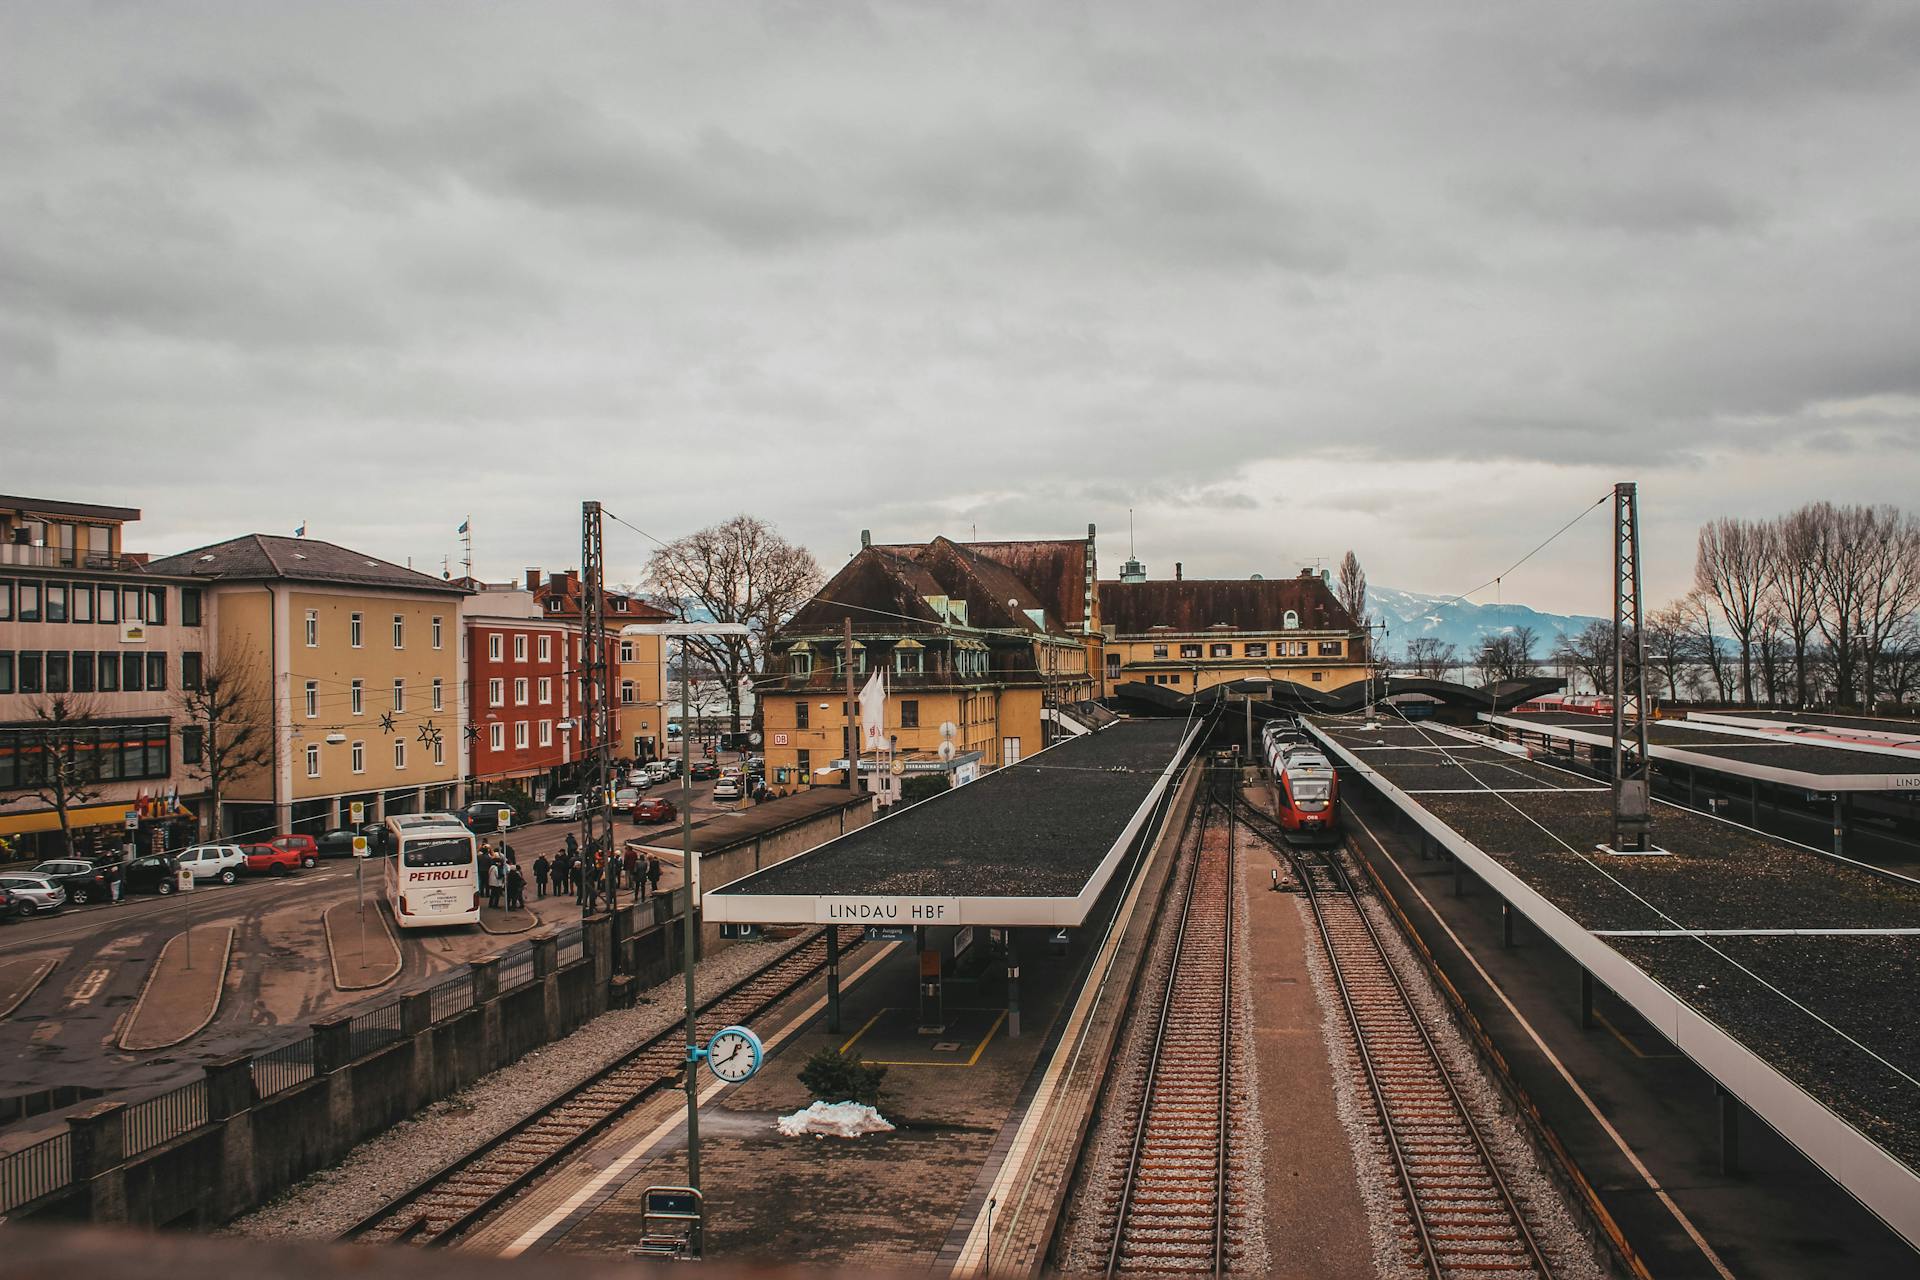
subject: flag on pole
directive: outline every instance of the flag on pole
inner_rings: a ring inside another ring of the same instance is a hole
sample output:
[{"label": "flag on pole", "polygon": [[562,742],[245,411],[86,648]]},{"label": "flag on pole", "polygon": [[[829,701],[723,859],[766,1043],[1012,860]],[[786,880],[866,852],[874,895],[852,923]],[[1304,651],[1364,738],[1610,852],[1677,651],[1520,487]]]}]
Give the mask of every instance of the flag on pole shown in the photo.
[{"label": "flag on pole", "polygon": [[458,527],[456,532],[460,534],[465,534],[469,533],[470,517],[463,520]]},{"label": "flag on pole", "polygon": [[294,530],[294,536],[299,537],[304,537],[306,532],[306,523],[304,521]]},{"label": "flag on pole", "polygon": [[861,691],[859,700],[862,728],[862,749],[884,750],[888,745],[884,724],[884,716],[887,699],[887,686],[884,670],[876,670]]}]

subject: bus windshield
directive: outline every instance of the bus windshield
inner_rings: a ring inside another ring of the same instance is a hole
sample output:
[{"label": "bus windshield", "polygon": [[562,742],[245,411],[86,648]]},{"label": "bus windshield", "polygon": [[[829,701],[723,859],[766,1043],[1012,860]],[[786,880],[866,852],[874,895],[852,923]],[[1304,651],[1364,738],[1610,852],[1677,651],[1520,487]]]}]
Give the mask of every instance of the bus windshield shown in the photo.
[{"label": "bus windshield", "polygon": [[405,842],[403,861],[407,867],[430,867],[453,866],[471,862],[474,856],[471,838],[457,837],[423,839]]}]

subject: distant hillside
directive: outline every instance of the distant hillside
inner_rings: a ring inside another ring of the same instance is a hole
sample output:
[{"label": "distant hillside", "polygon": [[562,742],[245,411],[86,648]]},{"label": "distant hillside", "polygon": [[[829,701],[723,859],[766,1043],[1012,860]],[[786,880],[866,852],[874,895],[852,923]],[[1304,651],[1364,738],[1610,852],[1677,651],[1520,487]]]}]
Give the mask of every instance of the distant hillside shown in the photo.
[{"label": "distant hillside", "polygon": [[1455,645],[1461,660],[1467,660],[1485,635],[1509,632],[1519,626],[1531,626],[1539,639],[1533,657],[1544,660],[1562,634],[1579,631],[1598,618],[1582,615],[1561,615],[1541,612],[1521,604],[1480,604],[1391,588],[1370,586],[1367,595],[1367,609],[1388,624],[1389,632],[1383,651],[1391,658],[1404,658],[1410,640],[1430,636]]}]

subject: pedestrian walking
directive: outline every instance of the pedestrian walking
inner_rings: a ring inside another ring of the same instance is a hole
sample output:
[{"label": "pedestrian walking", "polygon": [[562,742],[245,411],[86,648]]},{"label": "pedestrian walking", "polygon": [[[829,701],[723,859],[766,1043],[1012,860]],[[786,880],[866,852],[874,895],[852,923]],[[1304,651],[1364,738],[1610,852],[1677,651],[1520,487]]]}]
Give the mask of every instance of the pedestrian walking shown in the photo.
[{"label": "pedestrian walking", "polygon": [[533,865],[537,899],[543,899],[547,894],[547,887],[550,873],[554,868],[543,853],[535,859]]},{"label": "pedestrian walking", "polygon": [[509,863],[506,875],[506,888],[507,906],[509,910],[524,910],[526,905],[524,898],[525,877],[516,863]]},{"label": "pedestrian walking", "polygon": [[644,895],[644,886],[640,871],[639,851],[630,843],[624,850],[622,861],[624,875],[633,893],[637,896]]},{"label": "pedestrian walking", "polygon": [[646,877],[651,893],[657,897],[659,884],[662,874],[662,864],[658,858],[650,854],[647,859]]}]

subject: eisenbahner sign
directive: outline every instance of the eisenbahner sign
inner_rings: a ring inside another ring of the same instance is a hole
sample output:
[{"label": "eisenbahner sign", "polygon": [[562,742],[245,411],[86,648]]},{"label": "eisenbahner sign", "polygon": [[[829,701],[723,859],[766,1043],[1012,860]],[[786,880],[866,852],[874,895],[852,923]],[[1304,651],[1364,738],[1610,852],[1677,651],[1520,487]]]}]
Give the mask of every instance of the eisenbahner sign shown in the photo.
[{"label": "eisenbahner sign", "polygon": [[880,925],[951,925],[960,923],[959,898],[905,898],[853,895],[816,898],[816,923],[834,923]]}]

